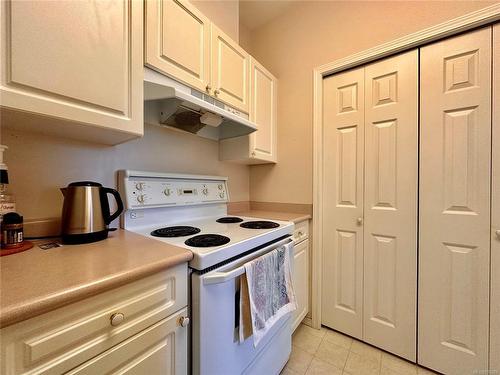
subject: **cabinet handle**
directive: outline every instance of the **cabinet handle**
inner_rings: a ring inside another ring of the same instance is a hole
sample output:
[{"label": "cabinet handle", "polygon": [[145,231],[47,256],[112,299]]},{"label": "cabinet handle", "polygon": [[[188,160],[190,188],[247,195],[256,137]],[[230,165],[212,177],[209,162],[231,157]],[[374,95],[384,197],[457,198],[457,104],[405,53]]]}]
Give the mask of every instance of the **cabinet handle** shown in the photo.
[{"label": "cabinet handle", "polygon": [[362,225],[363,223],[363,219],[362,217],[358,217],[357,220],[357,225]]},{"label": "cabinet handle", "polygon": [[212,89],[210,85],[207,85],[206,88],[206,92],[209,93],[210,93],[211,89]]},{"label": "cabinet handle", "polygon": [[217,88],[214,92],[214,95],[217,97],[220,92]]},{"label": "cabinet handle", "polygon": [[124,314],[122,313],[115,313],[111,315],[110,320],[110,324],[113,326],[117,326],[121,324],[124,320]]},{"label": "cabinet handle", "polygon": [[189,317],[180,317],[179,320],[179,324],[183,327],[185,327],[189,325],[190,321]]}]

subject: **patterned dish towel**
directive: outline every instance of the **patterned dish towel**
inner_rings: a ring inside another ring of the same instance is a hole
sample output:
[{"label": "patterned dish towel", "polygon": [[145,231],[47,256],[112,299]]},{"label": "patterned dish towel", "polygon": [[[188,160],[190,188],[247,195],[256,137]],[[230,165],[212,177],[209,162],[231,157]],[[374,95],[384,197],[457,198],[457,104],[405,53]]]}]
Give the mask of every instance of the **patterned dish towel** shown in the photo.
[{"label": "patterned dish towel", "polygon": [[292,286],[289,253],[286,247],[281,247],[243,265],[247,273],[240,278],[240,310],[239,339],[242,343],[248,336],[253,335],[254,348],[279,319],[288,313],[296,309],[295,295]]}]

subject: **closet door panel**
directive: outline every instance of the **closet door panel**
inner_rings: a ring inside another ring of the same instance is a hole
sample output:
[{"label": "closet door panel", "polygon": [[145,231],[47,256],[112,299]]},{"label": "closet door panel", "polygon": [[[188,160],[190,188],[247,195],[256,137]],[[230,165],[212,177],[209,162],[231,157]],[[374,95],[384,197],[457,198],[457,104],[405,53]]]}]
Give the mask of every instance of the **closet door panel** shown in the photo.
[{"label": "closet door panel", "polygon": [[500,23],[493,26],[493,103],[497,103],[493,107],[493,142],[492,149],[493,153],[492,158],[493,162],[492,185],[492,226],[491,261],[491,310],[490,317],[491,321],[490,326],[490,369],[495,370],[500,374],[500,271],[500,167],[500,67]]},{"label": "closet door panel", "polygon": [[417,211],[418,129],[418,50],[403,54],[368,65],[365,69],[365,137],[364,220],[364,340],[376,346],[413,361],[416,359],[416,285],[417,251],[416,247]]},{"label": "closet door panel", "polygon": [[491,121],[491,28],[488,27],[421,48],[421,105],[420,212],[419,289],[419,363],[444,373],[457,374],[469,374],[476,370],[487,370],[488,364],[490,238]]},{"label": "closet door panel", "polygon": [[322,324],[358,338],[362,338],[362,309],[363,235],[361,223],[357,219],[362,219],[363,207],[363,170],[364,126],[364,68],[355,70],[325,78],[323,82],[324,101],[323,105],[324,159],[324,181],[323,190],[324,198],[323,215],[324,219],[323,226]]}]

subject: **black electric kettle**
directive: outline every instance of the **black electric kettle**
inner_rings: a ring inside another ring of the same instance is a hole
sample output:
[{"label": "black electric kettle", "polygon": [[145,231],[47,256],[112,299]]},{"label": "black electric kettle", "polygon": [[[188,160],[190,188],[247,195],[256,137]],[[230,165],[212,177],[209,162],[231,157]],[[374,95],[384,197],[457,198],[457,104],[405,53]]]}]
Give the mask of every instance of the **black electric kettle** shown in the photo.
[{"label": "black electric kettle", "polygon": [[[98,183],[89,181],[82,181],[70,183],[67,188],[61,189],[64,196],[61,225],[62,239],[63,243],[70,244],[77,244],[88,243],[106,239],[108,235],[108,225],[122,213],[123,209],[123,203],[119,194],[115,189],[107,188]],[[108,194],[112,194],[116,200],[117,206],[117,210],[111,215],[108,198]]]}]

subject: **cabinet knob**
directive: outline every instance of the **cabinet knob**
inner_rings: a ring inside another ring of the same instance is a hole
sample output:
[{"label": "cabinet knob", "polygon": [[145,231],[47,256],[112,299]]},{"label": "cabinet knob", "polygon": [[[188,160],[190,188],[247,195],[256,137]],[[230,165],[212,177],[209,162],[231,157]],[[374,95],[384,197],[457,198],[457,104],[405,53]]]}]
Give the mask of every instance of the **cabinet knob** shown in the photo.
[{"label": "cabinet knob", "polygon": [[215,91],[214,89],[214,95],[217,97],[220,92],[217,88]]},{"label": "cabinet knob", "polygon": [[210,93],[211,89],[212,89],[210,85],[207,85],[206,88],[206,92],[209,93]]},{"label": "cabinet knob", "polygon": [[496,230],[495,232],[497,239],[499,239],[500,241],[500,230]]},{"label": "cabinet knob", "polygon": [[252,157],[255,157],[256,156],[256,152],[254,151],[252,151],[251,154]]},{"label": "cabinet knob", "polygon": [[124,320],[124,314],[122,313],[113,313],[110,318],[110,322],[112,326],[117,326],[121,324]]},{"label": "cabinet knob", "polygon": [[300,232],[299,230],[298,235],[300,238],[303,234],[303,232],[301,231]]},{"label": "cabinet knob", "polygon": [[179,324],[183,327],[187,327],[189,325],[190,321],[189,317],[180,317],[179,320]]},{"label": "cabinet knob", "polygon": [[357,220],[357,225],[362,225],[363,223],[363,219],[362,217],[358,217]]}]

